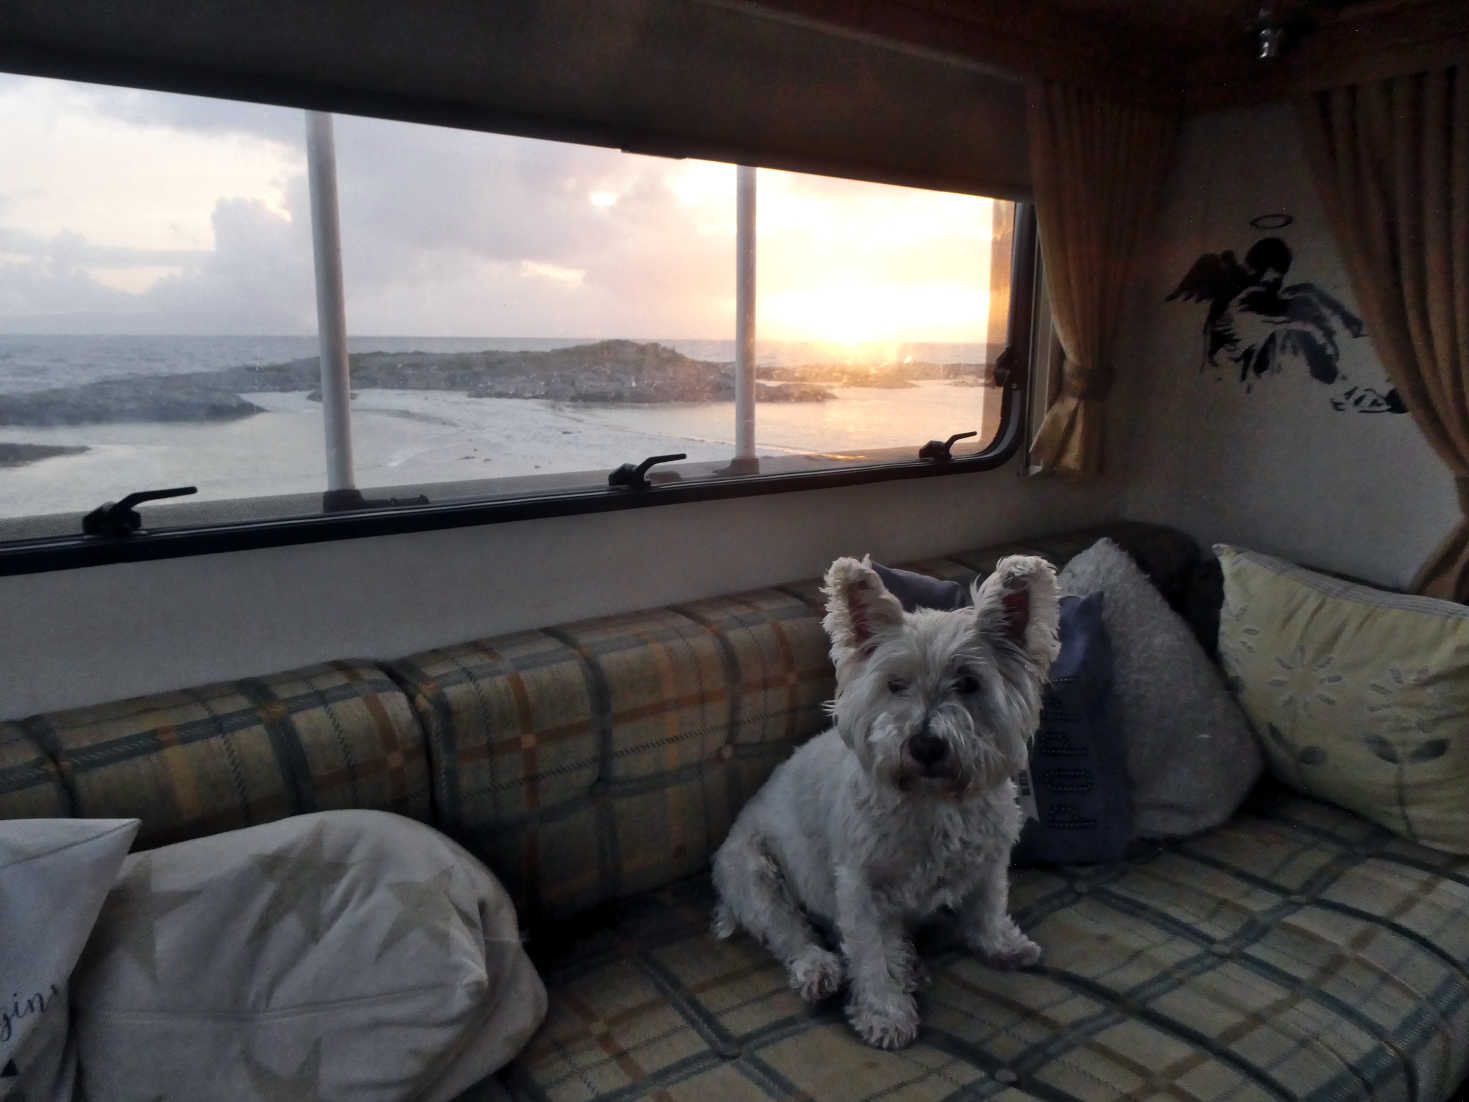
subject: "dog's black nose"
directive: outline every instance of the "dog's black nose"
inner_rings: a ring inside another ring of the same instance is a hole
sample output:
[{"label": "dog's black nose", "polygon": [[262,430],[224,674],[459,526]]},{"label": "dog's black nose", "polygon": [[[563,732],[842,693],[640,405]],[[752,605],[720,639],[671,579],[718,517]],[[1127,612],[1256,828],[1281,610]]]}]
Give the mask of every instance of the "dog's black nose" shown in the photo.
[{"label": "dog's black nose", "polygon": [[914,736],[908,742],[908,750],[913,759],[922,767],[930,768],[943,760],[947,752],[946,743],[941,739],[924,731]]}]

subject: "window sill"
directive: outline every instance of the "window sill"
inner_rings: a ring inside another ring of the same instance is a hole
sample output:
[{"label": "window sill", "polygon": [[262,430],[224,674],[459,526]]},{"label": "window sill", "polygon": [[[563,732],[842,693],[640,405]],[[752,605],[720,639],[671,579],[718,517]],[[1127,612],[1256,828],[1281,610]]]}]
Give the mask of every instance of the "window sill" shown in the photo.
[{"label": "window sill", "polygon": [[[428,504],[394,504],[323,514],[320,495],[151,506],[143,513],[145,522],[160,525],[124,537],[36,536],[39,528],[80,530],[80,515],[35,517],[0,524],[0,576],[398,534],[779,493],[851,486],[874,482],[993,470],[1009,461],[1021,446],[1020,392],[1009,388],[1002,392],[999,435],[986,448],[945,462],[914,459],[912,449],[873,454],[849,465],[810,470],[810,460],[803,457],[764,458],[760,475],[720,475],[720,462],[680,463],[676,478],[668,478],[665,468],[653,468],[653,485],[643,490],[611,489],[588,483],[605,475],[564,474],[508,479],[485,484],[476,496],[467,496],[461,483],[454,499],[443,500],[446,485],[363,490],[368,501],[435,493],[442,499]],[[272,517],[249,516],[267,502]]]}]

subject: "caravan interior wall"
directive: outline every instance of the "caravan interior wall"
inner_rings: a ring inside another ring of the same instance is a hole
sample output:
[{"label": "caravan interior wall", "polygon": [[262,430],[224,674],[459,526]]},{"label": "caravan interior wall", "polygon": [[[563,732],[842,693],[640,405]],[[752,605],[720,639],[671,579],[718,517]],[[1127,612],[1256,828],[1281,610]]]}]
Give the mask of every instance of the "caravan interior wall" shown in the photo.
[{"label": "caravan interior wall", "polygon": [[436,645],[817,576],[836,555],[868,553],[892,562],[1107,520],[1118,515],[1120,484],[1113,480],[1086,486],[1023,478],[1014,463],[995,471],[711,502],[0,578],[0,621],[9,626],[0,642],[0,716],[10,717],[290,668],[303,663],[352,656],[391,658]]},{"label": "caravan interior wall", "polygon": [[[1121,446],[1115,460],[1126,473],[1128,518],[1176,523],[1204,542],[1233,542],[1394,587],[1402,587],[1459,516],[1453,479],[1398,401],[1356,308],[1355,298],[1311,178],[1292,106],[1280,103],[1197,116],[1185,124],[1164,199],[1134,269],[1135,289],[1122,330],[1120,402],[1136,408],[1135,431],[1115,435]],[[1225,279],[1227,249],[1241,273]]]}]

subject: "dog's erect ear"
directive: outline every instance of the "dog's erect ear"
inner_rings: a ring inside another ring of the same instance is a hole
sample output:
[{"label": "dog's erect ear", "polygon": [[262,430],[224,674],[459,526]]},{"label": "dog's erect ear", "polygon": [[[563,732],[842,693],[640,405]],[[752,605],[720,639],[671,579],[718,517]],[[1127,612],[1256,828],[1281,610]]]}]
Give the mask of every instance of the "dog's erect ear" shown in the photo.
[{"label": "dog's erect ear", "polygon": [[833,659],[839,661],[843,657],[864,656],[870,653],[878,637],[901,626],[903,619],[902,605],[886,588],[867,557],[862,562],[844,556],[834,561],[826,573],[823,590],[827,597],[827,613],[822,623],[831,641]]},{"label": "dog's erect ear", "polygon": [[974,586],[973,591],[979,631],[1005,638],[1021,650],[1045,674],[1059,652],[1059,592],[1054,568],[1045,559],[1035,556],[1014,555],[1001,559],[990,576]]}]

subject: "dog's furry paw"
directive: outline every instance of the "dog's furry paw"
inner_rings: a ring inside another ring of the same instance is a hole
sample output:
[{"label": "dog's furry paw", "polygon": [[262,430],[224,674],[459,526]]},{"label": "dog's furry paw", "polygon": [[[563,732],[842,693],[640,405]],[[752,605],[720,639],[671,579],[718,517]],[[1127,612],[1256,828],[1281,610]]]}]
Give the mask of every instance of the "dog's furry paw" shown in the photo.
[{"label": "dog's furry paw", "polygon": [[1013,970],[1031,967],[1039,963],[1043,955],[1043,950],[1038,944],[1029,938],[1011,921],[1007,921],[997,935],[991,938],[975,940],[971,945],[990,967],[1005,970]]},{"label": "dog's furry paw", "polygon": [[854,999],[847,1008],[847,1017],[853,1029],[864,1042],[875,1047],[892,1050],[906,1047],[914,1041],[920,1028],[920,1021],[915,1000],[908,993],[895,992],[880,1000]]},{"label": "dog's furry paw", "polygon": [[1002,950],[982,953],[984,961],[992,967],[1003,970],[1015,970],[1029,968],[1039,963],[1043,956],[1043,950],[1038,944],[1023,936],[1021,941]]},{"label": "dog's furry paw", "polygon": [[805,1002],[814,1004],[836,993],[844,979],[844,967],[842,959],[835,953],[813,946],[788,964],[787,969],[791,986]]},{"label": "dog's furry paw", "polygon": [[1002,968],[1006,971],[1013,971],[1017,968],[1029,968],[1040,963],[1043,949],[1012,924],[1011,928],[994,939],[974,946],[986,964],[993,968]]},{"label": "dog's furry paw", "polygon": [[711,931],[714,937],[722,940],[729,939],[738,929],[738,923],[727,906],[721,901],[714,906],[711,927]]}]

